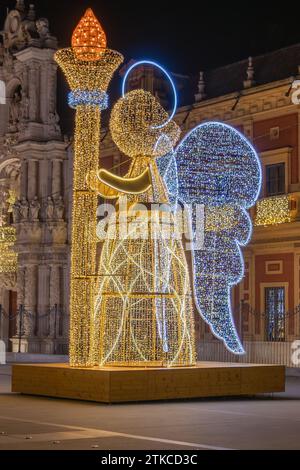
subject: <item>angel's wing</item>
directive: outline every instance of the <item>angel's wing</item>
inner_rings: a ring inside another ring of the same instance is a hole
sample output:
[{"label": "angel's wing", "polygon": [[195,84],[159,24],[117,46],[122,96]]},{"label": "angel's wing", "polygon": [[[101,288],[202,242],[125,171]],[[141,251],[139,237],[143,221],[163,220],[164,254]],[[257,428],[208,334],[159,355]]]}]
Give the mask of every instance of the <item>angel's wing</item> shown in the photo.
[{"label": "angel's wing", "polygon": [[[244,274],[244,262],[240,247],[249,243],[252,231],[252,222],[246,210],[256,203],[261,187],[261,167],[257,154],[249,142],[238,131],[224,124],[218,123],[207,123],[199,126],[186,136],[175,152],[179,181],[178,198],[185,203],[193,205],[200,204],[205,205],[204,246],[193,252],[194,278],[194,292],[197,308],[204,320],[209,324],[214,335],[221,339],[229,350],[236,354],[243,354],[244,350],[235,327],[230,300],[232,287],[240,282]],[[194,220],[191,226],[195,227]]]}]

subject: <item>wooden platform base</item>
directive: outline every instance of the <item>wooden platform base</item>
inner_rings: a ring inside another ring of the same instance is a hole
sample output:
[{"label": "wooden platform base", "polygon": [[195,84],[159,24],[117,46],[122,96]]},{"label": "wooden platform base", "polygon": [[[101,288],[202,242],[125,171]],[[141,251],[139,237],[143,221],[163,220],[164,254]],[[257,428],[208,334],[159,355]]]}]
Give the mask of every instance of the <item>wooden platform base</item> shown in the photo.
[{"label": "wooden platform base", "polygon": [[274,392],[282,392],[285,388],[285,366],[251,365],[206,362],[190,368],[159,369],[113,368],[74,369],[65,364],[23,365],[14,365],[12,375],[12,391],[24,394],[73,399],[107,403],[113,403],[162,400],[228,396],[243,396]]}]

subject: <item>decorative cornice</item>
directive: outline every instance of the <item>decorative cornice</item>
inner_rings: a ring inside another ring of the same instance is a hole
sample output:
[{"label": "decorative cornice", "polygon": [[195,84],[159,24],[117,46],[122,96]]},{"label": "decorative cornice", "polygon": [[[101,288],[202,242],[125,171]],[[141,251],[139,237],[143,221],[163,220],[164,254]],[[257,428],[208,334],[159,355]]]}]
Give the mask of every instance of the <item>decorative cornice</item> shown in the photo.
[{"label": "decorative cornice", "polygon": [[29,47],[13,55],[21,62],[26,62],[30,60],[44,61],[52,61],[55,66],[57,67],[56,62],[55,64],[54,58],[55,50],[51,49],[41,49],[34,47]]}]

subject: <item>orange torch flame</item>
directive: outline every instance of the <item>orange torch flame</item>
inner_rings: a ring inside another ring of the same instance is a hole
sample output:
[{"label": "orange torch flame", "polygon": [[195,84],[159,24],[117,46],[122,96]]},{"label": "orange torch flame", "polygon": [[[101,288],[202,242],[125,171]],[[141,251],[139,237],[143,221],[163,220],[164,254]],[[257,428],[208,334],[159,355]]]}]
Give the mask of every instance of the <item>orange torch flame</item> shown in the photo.
[{"label": "orange torch flame", "polygon": [[73,33],[72,40],[72,47],[78,59],[85,61],[96,61],[101,59],[101,57],[106,49],[107,43],[105,32],[93,12],[91,8],[88,8]]}]

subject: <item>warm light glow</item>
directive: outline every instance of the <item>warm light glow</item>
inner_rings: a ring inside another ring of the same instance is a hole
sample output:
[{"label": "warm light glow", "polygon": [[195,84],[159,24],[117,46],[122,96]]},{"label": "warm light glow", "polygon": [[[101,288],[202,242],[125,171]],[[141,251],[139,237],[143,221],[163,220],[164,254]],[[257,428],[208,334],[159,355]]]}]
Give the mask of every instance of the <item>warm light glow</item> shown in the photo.
[{"label": "warm light glow", "polygon": [[290,197],[291,196],[287,195],[272,197],[260,200],[257,204],[256,209],[255,226],[262,226],[277,225],[291,222],[291,210]]},{"label": "warm light glow", "polygon": [[78,367],[90,366],[91,334],[90,327],[91,317],[94,307],[97,239],[96,235],[97,223],[96,214],[98,202],[97,193],[88,185],[87,176],[98,172],[100,159],[100,145],[101,111],[107,107],[108,99],[106,92],[114,72],[123,61],[122,55],[106,48],[105,34],[92,12],[88,10],[86,14],[75,31],[72,40],[72,48],[57,51],[54,58],[64,72],[71,90],[69,101],[70,105],[76,109],[76,122],[74,147],[73,180],[72,241],[70,287],[70,344],[69,353],[71,366]]},{"label": "warm light glow", "polygon": [[100,60],[107,46],[107,42],[105,33],[101,25],[94,14],[91,8],[89,8],[77,26],[73,33],[72,40],[72,47],[77,58],[84,61],[96,61]]},{"label": "warm light glow", "polygon": [[[98,293],[93,323],[94,327],[94,364],[113,366],[168,367],[183,366],[193,366],[196,361],[195,356],[194,321],[189,273],[182,242],[174,237],[164,237],[164,231],[174,233],[176,229],[174,214],[170,213],[169,221],[166,221],[162,210],[154,214],[152,209],[139,217],[129,212],[125,216],[129,225],[128,236],[124,238],[120,230],[120,224],[112,219],[108,227],[108,236],[103,245],[100,262]],[[157,223],[153,222],[154,215]],[[142,237],[145,232],[149,235]],[[112,231],[114,237],[109,236]]]},{"label": "warm light glow", "polygon": [[[146,367],[157,366],[161,367],[190,366],[195,365],[195,332],[189,272],[182,241],[171,235],[176,232],[176,218],[172,211],[152,208],[137,215],[134,211],[135,204],[152,202],[158,205],[164,203],[171,210],[165,185],[156,163],[156,158],[168,153],[179,137],[181,131],[173,120],[162,128],[159,124],[167,121],[168,116],[159,103],[151,94],[142,90],[136,90],[127,94],[116,103],[111,116],[110,125],[113,139],[119,149],[132,158],[132,163],[125,178],[116,177],[102,170],[98,176],[103,184],[106,180],[107,187],[130,193],[125,203],[121,194],[117,206],[117,219],[110,219],[100,258],[96,303],[93,322],[93,365],[135,366]],[[122,230],[122,224],[118,223],[119,216],[126,219],[127,233]],[[137,187],[146,191],[142,194],[134,193]],[[149,175],[151,184],[149,188]]]},{"label": "warm light glow", "polygon": [[17,272],[17,254],[13,251],[13,247],[16,241],[16,232],[15,228],[7,226],[2,226],[0,229],[0,274],[4,274],[15,273]]},{"label": "warm light glow", "polygon": [[142,156],[157,158],[165,155],[173,149],[180,136],[180,129],[174,121],[170,121],[161,129],[160,124],[168,120],[168,114],[152,94],[141,89],[137,89],[128,93],[117,102],[112,110],[110,122],[110,130],[114,141],[120,150],[133,159]]}]

